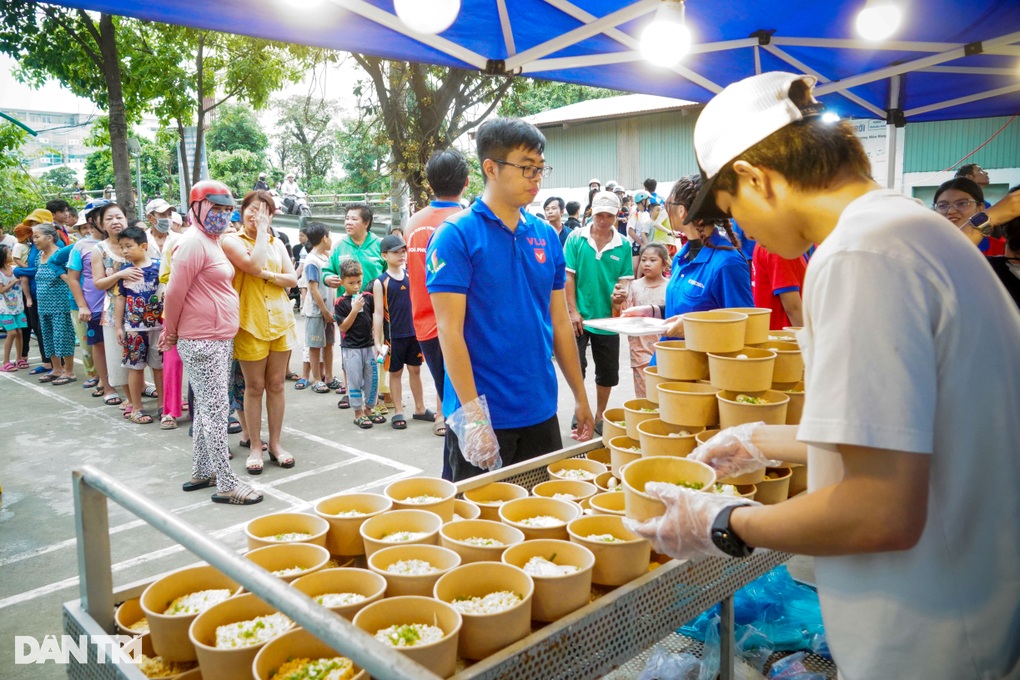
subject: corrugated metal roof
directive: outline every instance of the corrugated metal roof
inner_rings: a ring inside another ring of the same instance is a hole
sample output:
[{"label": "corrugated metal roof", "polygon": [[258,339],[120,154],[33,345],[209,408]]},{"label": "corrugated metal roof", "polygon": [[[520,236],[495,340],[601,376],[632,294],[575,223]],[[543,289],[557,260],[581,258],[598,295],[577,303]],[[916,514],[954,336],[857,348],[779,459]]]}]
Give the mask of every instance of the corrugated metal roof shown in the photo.
[{"label": "corrugated metal roof", "polygon": [[632,94],[621,96],[589,100],[539,113],[523,119],[539,127],[628,116],[638,114],[682,109],[686,107],[702,105],[695,102],[667,97],[641,94]]},{"label": "corrugated metal roof", "polygon": [[976,163],[986,169],[1018,167],[1018,150],[1020,146],[1020,118],[1013,116],[907,124],[904,160],[904,172],[934,172],[945,169],[955,169],[955,164],[980,146],[985,145],[966,159],[963,163]]}]

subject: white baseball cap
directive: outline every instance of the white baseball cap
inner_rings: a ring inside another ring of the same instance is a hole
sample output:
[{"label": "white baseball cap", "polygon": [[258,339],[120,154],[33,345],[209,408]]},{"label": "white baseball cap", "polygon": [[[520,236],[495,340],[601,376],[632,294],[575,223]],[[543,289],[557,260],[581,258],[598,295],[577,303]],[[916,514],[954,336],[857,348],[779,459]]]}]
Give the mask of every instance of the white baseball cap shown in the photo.
[{"label": "white baseball cap", "polygon": [[[713,194],[714,186],[721,170],[745,151],[787,125],[821,113],[825,107],[811,97],[810,90],[817,80],[812,76],[782,72],[769,72],[747,78],[728,86],[708,103],[700,115],[694,129],[694,145],[702,179],[702,185],[688,213],[685,224],[695,220],[718,220],[729,218],[717,207]],[[805,101],[797,103],[791,97],[791,87],[801,81],[809,90]]]},{"label": "white baseball cap", "polygon": [[157,198],[152,200],[151,200],[146,204],[145,213],[147,215],[154,213],[161,213],[171,208],[171,205],[165,200],[161,198]]},{"label": "white baseball cap", "polygon": [[614,215],[618,214],[621,207],[620,199],[612,191],[601,191],[594,196],[592,202],[592,215],[603,213],[610,213]]}]

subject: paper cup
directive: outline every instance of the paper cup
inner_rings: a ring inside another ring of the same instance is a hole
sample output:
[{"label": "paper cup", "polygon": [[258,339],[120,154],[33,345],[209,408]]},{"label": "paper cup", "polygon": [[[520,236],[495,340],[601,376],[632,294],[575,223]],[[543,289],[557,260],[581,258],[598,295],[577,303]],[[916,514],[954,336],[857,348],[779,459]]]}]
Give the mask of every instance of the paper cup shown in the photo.
[{"label": "paper cup", "polygon": [[577,567],[577,572],[546,576],[530,574],[534,584],[534,593],[532,603],[532,620],[545,622],[554,621],[588,604],[590,599],[593,569],[595,561],[594,555],[584,546],[564,540],[532,540],[513,546],[505,551],[502,557],[504,563],[526,570],[527,563],[534,557],[541,557],[563,567],[567,565]]},{"label": "paper cup", "polygon": [[747,314],[728,311],[714,310],[716,311],[691,312],[682,315],[684,325],[686,349],[702,352],[729,352],[738,350],[745,346]]},{"label": "paper cup", "polygon": [[[326,547],[334,555],[354,556],[364,554],[364,545],[359,531],[362,523],[368,519],[392,508],[392,500],[380,494],[358,493],[356,494],[340,494],[320,501],[315,507],[316,514],[326,520],[331,525],[327,534]],[[353,516],[341,516],[345,512],[361,513]]]},{"label": "paper cup", "polygon": [[[451,569],[460,565],[462,561],[460,555],[450,549],[432,545],[409,545],[384,548],[375,552],[367,561],[369,569],[383,576],[387,581],[386,598],[412,595],[431,597],[434,585],[438,578]],[[411,560],[419,560],[427,563],[437,571],[424,574],[409,574],[390,571],[390,567],[396,563]]]},{"label": "paper cup", "polygon": [[[396,545],[410,545],[419,544],[436,545],[438,541],[438,531],[443,522],[439,515],[425,510],[392,510],[386,513],[368,519],[361,526],[360,531],[365,547],[365,553],[368,558],[377,550]],[[410,532],[421,535],[407,540],[397,541],[385,538],[400,532]]]},{"label": "paper cup", "polygon": [[[510,546],[525,541],[525,536],[520,530],[501,522],[477,519],[445,524],[439,531],[440,545],[453,551],[460,555],[462,564],[485,561],[500,561],[503,552]],[[499,545],[478,545],[469,539],[492,540]]]},{"label": "paper cup", "polygon": [[709,353],[710,377],[711,385],[721,390],[729,390],[739,392],[756,392],[770,389],[773,379],[773,371],[777,354],[771,350],[745,347],[735,352],[717,353]]},{"label": "paper cup", "polygon": [[[592,583],[605,586],[619,586],[647,573],[651,555],[651,545],[649,541],[640,538],[627,530],[623,523],[623,516],[593,515],[579,518],[568,525],[568,531],[571,542],[581,545],[591,551],[595,559],[592,574]],[[613,542],[606,542],[595,537],[611,535],[617,540]]]},{"label": "paper cup", "polygon": [[660,419],[674,425],[696,427],[709,427],[719,424],[719,407],[715,397],[719,390],[710,384],[683,382],[672,382],[659,385],[659,399]]},{"label": "paper cup", "polygon": [[505,482],[494,482],[483,486],[463,492],[465,499],[477,505],[480,510],[479,518],[494,521],[499,521],[498,509],[505,502],[519,498],[528,497],[528,490],[518,485]]},{"label": "paper cup", "polygon": [[352,620],[355,614],[364,607],[382,598],[386,590],[387,583],[384,577],[370,570],[354,568],[334,568],[321,570],[295,580],[291,586],[314,599],[325,594],[352,593],[365,597],[361,601],[349,604],[337,605],[320,604],[346,619]]},{"label": "paper cup", "polygon": [[648,367],[657,369],[658,380],[656,386],[662,382],[693,381],[707,379],[709,375],[707,356],[704,352],[695,351],[689,348],[684,340],[669,340],[655,343],[656,367]]},{"label": "paper cup", "polygon": [[701,484],[700,488],[709,492],[716,480],[714,470],[706,464],[686,458],[664,457],[649,457],[635,461],[624,468],[622,477],[625,498],[626,516],[631,519],[641,521],[660,516],[665,513],[665,504],[644,492],[646,484],[652,482],[663,482],[673,484],[686,483],[696,485]]},{"label": "paper cup", "polygon": [[[292,512],[283,512],[263,515],[246,524],[245,531],[249,550],[284,543],[307,543],[326,547],[329,524],[325,519],[314,515]],[[294,538],[284,538],[288,534],[305,534]]]},{"label": "paper cup", "polygon": [[693,451],[697,444],[695,435],[704,429],[700,427],[685,427],[671,424],[659,419],[651,419],[641,423],[638,428],[640,444],[643,456],[666,456],[685,457]]},{"label": "paper cup", "polygon": [[463,623],[461,615],[449,604],[429,597],[404,596],[391,598],[371,604],[360,611],[352,623],[371,635],[395,625],[424,624],[439,627],[443,632],[443,637],[436,642],[408,647],[396,647],[395,650],[427,668],[435,674],[444,678],[453,675],[456,669],[458,640]]},{"label": "paper cup", "polygon": [[[440,516],[445,523],[452,520],[454,512],[454,499],[458,489],[452,482],[436,477],[413,477],[392,482],[385,489],[383,494],[392,500],[394,509],[403,509],[424,510],[432,512]],[[430,497],[436,500],[423,500]]]}]

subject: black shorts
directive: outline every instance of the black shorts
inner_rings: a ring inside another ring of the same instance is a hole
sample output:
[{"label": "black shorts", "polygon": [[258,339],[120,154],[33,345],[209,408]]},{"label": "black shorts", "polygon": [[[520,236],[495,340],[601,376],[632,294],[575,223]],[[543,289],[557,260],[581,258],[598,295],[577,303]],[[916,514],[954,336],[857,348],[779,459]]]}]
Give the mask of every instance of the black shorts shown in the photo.
[{"label": "black shorts", "polygon": [[404,338],[391,338],[387,366],[387,371],[393,373],[402,370],[405,365],[410,366],[421,366],[423,362],[422,352],[419,343],[415,337],[406,337]]},{"label": "black shorts", "polygon": [[[507,429],[496,429],[495,433],[500,449],[502,468],[556,451],[562,448],[562,439],[556,415],[545,421],[527,427]],[[486,471],[467,462],[462,455],[458,440],[451,428],[447,427],[444,445],[444,455],[451,470],[454,482],[482,474]]]},{"label": "black shorts", "polygon": [[104,337],[102,329],[102,320],[100,314],[93,314],[86,326],[86,346],[93,346],[104,342]]},{"label": "black shorts", "polygon": [[595,382],[597,386],[614,387],[619,383],[619,372],[620,336],[615,334],[609,335],[595,334],[585,330],[581,335],[576,337],[579,357],[583,377],[586,373],[587,364],[586,349],[590,342],[595,368]]},{"label": "black shorts", "polygon": [[437,337],[427,340],[419,340],[419,344],[426,363],[432,376],[440,402],[444,399],[445,365],[439,339]]}]

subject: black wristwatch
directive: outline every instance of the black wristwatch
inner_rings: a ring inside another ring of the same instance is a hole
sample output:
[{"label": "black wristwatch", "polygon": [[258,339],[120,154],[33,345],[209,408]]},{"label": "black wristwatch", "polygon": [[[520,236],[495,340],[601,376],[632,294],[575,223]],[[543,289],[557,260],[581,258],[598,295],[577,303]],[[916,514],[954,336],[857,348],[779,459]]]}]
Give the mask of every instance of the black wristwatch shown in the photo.
[{"label": "black wristwatch", "polygon": [[974,229],[979,230],[983,235],[988,235],[992,229],[992,225],[988,216],[985,212],[979,211],[970,217],[968,221]]},{"label": "black wristwatch", "polygon": [[747,557],[753,553],[754,548],[746,544],[733,530],[730,524],[730,516],[733,510],[744,506],[744,504],[728,506],[718,514],[712,525],[711,536],[716,547],[724,553],[733,557]]}]

